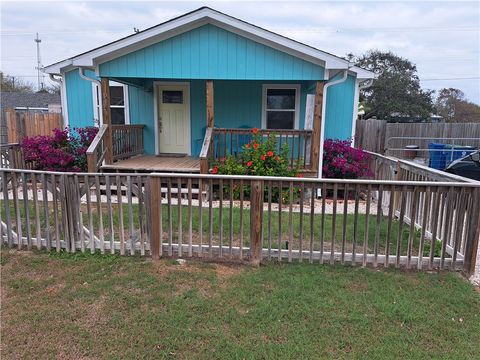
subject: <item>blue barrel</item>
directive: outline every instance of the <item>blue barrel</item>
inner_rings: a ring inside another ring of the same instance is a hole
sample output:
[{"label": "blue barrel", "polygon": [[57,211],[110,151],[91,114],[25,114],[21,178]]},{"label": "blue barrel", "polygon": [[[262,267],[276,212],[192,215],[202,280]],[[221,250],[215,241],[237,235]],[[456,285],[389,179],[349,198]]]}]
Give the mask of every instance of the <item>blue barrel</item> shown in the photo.
[{"label": "blue barrel", "polygon": [[[473,146],[453,146],[453,157],[452,161],[462,158],[470,154],[476,150],[477,149]],[[449,159],[448,157],[447,161],[450,162]]]},{"label": "blue barrel", "polygon": [[429,167],[430,167],[441,170],[445,169],[447,160],[447,156],[445,155],[449,152],[448,151],[444,151],[450,146],[445,144],[439,143],[430,143],[428,144],[429,152]]}]

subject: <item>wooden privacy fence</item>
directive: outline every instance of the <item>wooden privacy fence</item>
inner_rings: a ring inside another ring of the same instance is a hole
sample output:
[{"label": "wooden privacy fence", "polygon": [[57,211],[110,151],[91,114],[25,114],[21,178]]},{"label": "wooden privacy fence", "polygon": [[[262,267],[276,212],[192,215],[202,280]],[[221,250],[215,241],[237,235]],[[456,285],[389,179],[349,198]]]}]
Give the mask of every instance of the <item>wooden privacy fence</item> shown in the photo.
[{"label": "wooden privacy fence", "polygon": [[[435,142],[435,139],[455,139],[455,145],[471,145],[478,146],[479,143],[471,140],[475,139],[480,139],[480,123],[388,123],[384,120],[370,119],[357,121],[356,125],[355,146],[377,153],[383,154],[388,147],[393,148],[403,148],[407,145],[417,145],[423,149],[428,148],[428,142]],[[398,139],[404,137],[425,138],[420,140],[408,139]],[[438,140],[438,142],[445,142],[445,140]],[[461,140],[461,138],[470,140]],[[393,139],[388,141],[391,137]]]},{"label": "wooden privacy fence", "polygon": [[25,112],[20,112],[10,109],[5,111],[7,127],[7,137],[9,143],[19,143],[26,137],[41,135],[52,135],[52,130],[56,128],[63,129],[63,122],[61,114],[57,113],[47,113]]},{"label": "wooden privacy fence", "polygon": [[[0,230],[3,243],[20,248],[42,248],[72,251],[94,251],[129,254],[188,257],[196,256],[214,259],[249,260],[254,263],[271,260],[379,266],[389,266],[425,269],[460,269],[470,274],[474,269],[480,229],[480,186],[474,183],[442,182],[311,179],[177,174],[79,174],[0,169],[1,183]],[[210,196],[206,201],[193,198],[193,189],[208,187]],[[312,197],[319,189],[324,196],[320,201]]]}]

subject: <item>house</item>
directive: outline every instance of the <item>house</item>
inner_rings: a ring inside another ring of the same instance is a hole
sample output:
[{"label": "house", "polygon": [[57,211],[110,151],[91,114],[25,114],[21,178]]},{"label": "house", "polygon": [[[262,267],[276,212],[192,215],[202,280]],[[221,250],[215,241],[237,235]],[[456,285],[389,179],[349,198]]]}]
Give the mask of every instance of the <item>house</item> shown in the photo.
[{"label": "house", "polygon": [[[344,59],[269,31],[207,7],[203,7],[158,25],[46,67],[45,71],[55,80],[61,82],[63,113],[66,125],[77,127],[97,124],[102,126],[100,136],[106,150],[105,159],[98,159],[98,164],[105,160],[107,166],[118,169],[175,170],[183,162],[186,170],[205,172],[204,159],[236,152],[246,129],[257,127],[265,133],[274,131],[289,144],[297,160],[302,159],[309,172],[316,175],[321,167],[321,145],[324,138],[350,139],[354,134],[357,116],[359,88],[373,80],[373,73],[354,66]],[[124,160],[133,154],[137,157]]]}]

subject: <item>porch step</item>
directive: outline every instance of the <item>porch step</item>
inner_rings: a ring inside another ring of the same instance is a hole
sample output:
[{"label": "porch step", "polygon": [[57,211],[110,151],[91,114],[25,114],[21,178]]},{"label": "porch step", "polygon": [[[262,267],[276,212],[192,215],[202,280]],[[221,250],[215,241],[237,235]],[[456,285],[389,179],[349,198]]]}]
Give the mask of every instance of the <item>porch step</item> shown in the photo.
[{"label": "porch step", "polygon": [[[202,191],[198,188],[192,187],[191,191],[193,199],[197,199],[201,196],[202,200],[207,198],[207,191]],[[180,197],[184,199],[188,199],[188,189],[183,187],[180,190]],[[178,198],[178,187],[173,187],[170,189],[170,193],[173,198]],[[168,187],[163,187],[162,185],[161,190],[162,197],[166,198],[168,194]],[[113,184],[109,186],[112,195],[117,195],[117,186]],[[127,186],[121,185],[120,189],[123,196],[126,196],[127,190]],[[106,193],[106,185],[100,185],[100,193],[104,196]]]}]

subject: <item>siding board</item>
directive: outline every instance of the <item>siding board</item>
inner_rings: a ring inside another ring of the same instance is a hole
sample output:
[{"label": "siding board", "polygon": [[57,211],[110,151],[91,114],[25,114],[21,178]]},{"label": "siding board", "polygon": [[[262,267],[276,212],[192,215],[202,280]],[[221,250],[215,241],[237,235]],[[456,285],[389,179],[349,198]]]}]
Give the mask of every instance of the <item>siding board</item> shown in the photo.
[{"label": "siding board", "polygon": [[136,77],[174,79],[204,79],[259,80],[323,80],[324,68],[317,65],[285,53],[209,24],[205,25],[134,52],[101,64],[100,69],[101,76],[112,77]]}]

